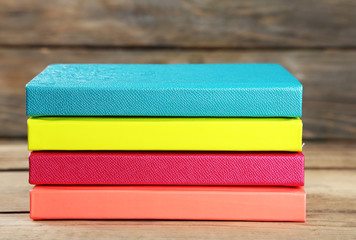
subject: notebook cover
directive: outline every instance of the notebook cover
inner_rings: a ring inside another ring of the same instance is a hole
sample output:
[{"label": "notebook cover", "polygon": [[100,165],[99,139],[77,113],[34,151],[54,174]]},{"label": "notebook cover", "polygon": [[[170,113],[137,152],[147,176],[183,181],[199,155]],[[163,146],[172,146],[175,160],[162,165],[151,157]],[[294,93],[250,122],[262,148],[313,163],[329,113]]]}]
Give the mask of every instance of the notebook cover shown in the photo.
[{"label": "notebook cover", "polygon": [[211,186],[35,186],[30,194],[30,217],[37,220],[44,219],[166,219],[189,220],[240,220],[263,221],[305,221],[306,209],[306,196],[303,187],[273,187]]},{"label": "notebook cover", "polygon": [[26,86],[27,98],[27,115],[32,116],[141,116],[224,116],[267,117],[300,117],[302,113],[302,85],[288,71],[278,64],[177,64],[171,65],[149,64],[58,64],[49,66]]},{"label": "notebook cover", "polygon": [[271,185],[304,186],[304,157],[303,153],[267,152],[90,152],[65,151],[51,152],[43,152],[30,152],[30,184],[71,185],[146,185]]},{"label": "notebook cover", "polygon": [[148,118],[70,117],[38,117],[28,119],[28,144],[29,150],[164,150],[173,151],[177,150],[226,151],[301,151],[302,145],[302,121],[297,118]]}]

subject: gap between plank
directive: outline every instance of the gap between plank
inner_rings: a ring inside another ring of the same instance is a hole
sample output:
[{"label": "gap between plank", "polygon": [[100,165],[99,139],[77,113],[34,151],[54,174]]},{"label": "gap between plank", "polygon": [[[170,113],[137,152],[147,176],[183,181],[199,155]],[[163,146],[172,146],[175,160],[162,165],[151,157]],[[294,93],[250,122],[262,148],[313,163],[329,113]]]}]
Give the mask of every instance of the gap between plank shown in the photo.
[{"label": "gap between plank", "polygon": [[205,46],[185,46],[163,45],[164,46],[152,45],[143,46],[135,45],[123,45],[119,46],[111,45],[75,45],[47,44],[30,44],[26,45],[12,44],[0,44],[0,49],[35,49],[40,48],[63,49],[81,49],[104,50],[145,50],[149,51],[164,50],[174,50],[199,51],[203,50],[205,51],[228,50],[234,50],[249,51],[253,50],[270,51],[279,51],[302,50],[314,50],[318,51],[323,50],[356,50],[356,46],[327,46],[319,47],[315,46],[307,47],[280,46],[244,46],[238,46],[234,47],[228,46],[227,47],[221,46],[203,47]]},{"label": "gap between plank", "polygon": [[28,214],[31,212],[27,211],[0,211],[0,214]]}]

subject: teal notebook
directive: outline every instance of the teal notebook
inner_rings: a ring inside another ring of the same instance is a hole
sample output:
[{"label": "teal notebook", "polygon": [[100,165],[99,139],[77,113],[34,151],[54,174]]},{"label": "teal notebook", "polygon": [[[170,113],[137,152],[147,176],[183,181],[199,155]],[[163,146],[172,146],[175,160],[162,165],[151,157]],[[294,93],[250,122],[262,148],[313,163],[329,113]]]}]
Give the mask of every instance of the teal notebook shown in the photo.
[{"label": "teal notebook", "polygon": [[288,71],[278,64],[176,64],[172,65],[146,64],[58,64],[49,66],[26,85],[27,115],[32,116],[182,116],[239,117],[300,117],[302,113],[302,85]]}]

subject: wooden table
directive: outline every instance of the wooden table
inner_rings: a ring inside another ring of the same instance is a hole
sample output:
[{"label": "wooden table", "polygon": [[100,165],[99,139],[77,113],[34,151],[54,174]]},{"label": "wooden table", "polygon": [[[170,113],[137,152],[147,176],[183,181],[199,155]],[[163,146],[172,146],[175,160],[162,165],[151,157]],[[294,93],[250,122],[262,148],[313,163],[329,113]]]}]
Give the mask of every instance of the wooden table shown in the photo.
[{"label": "wooden table", "polygon": [[356,142],[307,142],[303,150],[306,159],[307,219],[307,223],[261,222],[215,221],[123,221],[119,220],[87,221],[83,220],[77,221],[33,221],[29,219],[29,191],[32,187],[28,183],[28,154],[25,141],[11,140],[0,140],[0,239],[104,239],[111,238],[138,239],[233,239],[241,237],[249,239],[274,239],[278,238],[289,239],[356,239]]}]

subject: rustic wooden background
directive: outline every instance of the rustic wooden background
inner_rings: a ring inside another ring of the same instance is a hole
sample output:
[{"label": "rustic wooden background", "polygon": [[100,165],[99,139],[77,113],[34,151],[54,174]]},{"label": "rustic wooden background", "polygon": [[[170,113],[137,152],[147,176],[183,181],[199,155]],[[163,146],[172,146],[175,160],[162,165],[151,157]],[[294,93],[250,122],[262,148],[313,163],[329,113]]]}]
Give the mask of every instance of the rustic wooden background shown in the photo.
[{"label": "rustic wooden background", "polygon": [[57,63],[201,63],[266,62],[281,63],[304,84],[304,138],[309,140],[342,139],[356,139],[356,0],[296,0],[292,1],[280,0],[222,0],[218,1],[200,0],[191,1],[127,0],[116,1],[112,0],[18,0],[14,1],[0,1],[0,137],[13,138],[26,138],[25,93],[25,84],[49,64]]},{"label": "rustic wooden background", "polygon": [[[356,190],[355,186],[356,176],[356,0],[155,0],[0,0],[0,239],[69,239],[105,239],[122,237],[128,239],[234,239],[241,237],[248,239],[356,239]],[[307,198],[307,223],[269,223],[224,221],[29,221],[29,191],[32,187],[28,183],[28,153],[26,143],[25,85],[49,64],[56,63],[209,63],[270,62],[282,64],[304,84],[304,103],[303,112],[305,146],[302,150],[306,157],[305,170]]]}]

